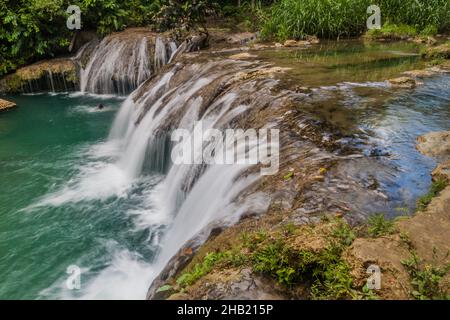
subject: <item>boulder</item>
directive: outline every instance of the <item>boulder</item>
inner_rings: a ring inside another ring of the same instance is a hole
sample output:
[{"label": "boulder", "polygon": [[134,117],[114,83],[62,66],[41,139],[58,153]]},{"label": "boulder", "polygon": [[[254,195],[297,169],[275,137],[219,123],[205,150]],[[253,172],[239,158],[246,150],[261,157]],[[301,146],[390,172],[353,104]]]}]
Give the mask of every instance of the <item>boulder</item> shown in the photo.
[{"label": "boulder", "polygon": [[422,153],[428,156],[432,157],[437,158],[440,163],[449,159],[450,159],[450,131],[444,131],[440,132],[431,132],[418,137],[417,140],[417,144],[416,148]]},{"label": "boulder", "polygon": [[2,99],[0,99],[0,112],[8,110],[17,106],[14,102],[9,101]]},{"label": "boulder", "polygon": [[418,78],[422,78],[431,77],[435,75],[436,73],[437,72],[430,69],[424,69],[422,70],[413,70],[404,72],[403,74],[409,77]]},{"label": "boulder", "polygon": [[395,78],[393,79],[389,79],[388,81],[391,85],[392,87],[397,88],[414,88],[417,84],[417,83],[413,78],[404,76],[402,77]]},{"label": "boulder", "polygon": [[247,59],[256,57],[256,55],[253,55],[247,52],[244,52],[236,54],[230,56],[229,58],[235,60]]},{"label": "boulder", "polygon": [[422,54],[422,56],[428,59],[442,58],[446,59],[450,59],[450,42],[444,44],[426,49]]}]

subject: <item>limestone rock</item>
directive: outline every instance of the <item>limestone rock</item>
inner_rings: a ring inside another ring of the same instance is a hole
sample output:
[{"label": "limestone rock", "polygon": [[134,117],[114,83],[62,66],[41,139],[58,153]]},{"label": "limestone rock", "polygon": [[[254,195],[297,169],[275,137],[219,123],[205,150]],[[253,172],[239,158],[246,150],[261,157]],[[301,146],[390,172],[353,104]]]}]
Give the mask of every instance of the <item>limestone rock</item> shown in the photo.
[{"label": "limestone rock", "polygon": [[422,55],[426,58],[430,59],[439,58],[450,59],[450,42],[448,43],[437,46],[428,48]]},{"label": "limestone rock", "polygon": [[10,109],[16,107],[16,104],[13,102],[1,99],[0,100],[0,112],[3,111],[9,110]]},{"label": "limestone rock", "polygon": [[402,77],[395,78],[393,79],[389,79],[388,81],[391,85],[392,87],[397,88],[414,88],[417,84],[417,83],[413,78],[404,76]]},{"label": "limestone rock", "polygon": [[287,47],[294,47],[307,46],[311,44],[309,41],[301,41],[291,40],[287,40],[284,42],[284,46]]},{"label": "limestone rock", "polygon": [[418,137],[417,140],[417,144],[416,148],[422,153],[428,156],[437,158],[441,162],[450,159],[450,131],[444,131],[440,132],[431,132]]},{"label": "limestone rock", "polygon": [[403,74],[409,77],[420,78],[432,77],[433,76],[437,73],[436,72],[430,69],[424,69],[422,70],[413,70],[404,72]]},{"label": "limestone rock", "polygon": [[253,55],[247,52],[244,52],[236,54],[230,56],[229,58],[235,60],[247,59],[256,57],[256,55]]}]

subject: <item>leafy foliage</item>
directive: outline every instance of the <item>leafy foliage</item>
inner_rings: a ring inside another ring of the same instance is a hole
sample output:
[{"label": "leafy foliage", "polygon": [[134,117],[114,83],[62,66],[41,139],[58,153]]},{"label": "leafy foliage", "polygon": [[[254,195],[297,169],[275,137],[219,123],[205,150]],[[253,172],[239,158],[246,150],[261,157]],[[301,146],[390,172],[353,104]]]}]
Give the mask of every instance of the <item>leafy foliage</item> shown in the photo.
[{"label": "leafy foliage", "polygon": [[386,219],[384,215],[382,214],[377,214],[370,216],[368,219],[368,232],[370,236],[375,237],[379,237],[385,235],[390,234],[394,232],[394,222]]},{"label": "leafy foliage", "polygon": [[24,64],[46,57],[50,57],[66,51],[74,31],[67,30],[66,21],[69,15],[66,10],[69,5],[78,5],[81,10],[82,30],[94,30],[101,35],[122,30],[127,27],[150,25],[160,20],[160,29],[172,28],[181,24],[191,27],[196,23],[202,22],[206,14],[206,10],[212,6],[213,1],[205,0],[175,1],[171,0],[131,0],[127,1],[109,0],[1,0],[0,4],[0,65],[0,75],[7,73]]},{"label": "leafy foliage", "polygon": [[420,300],[439,299],[450,299],[447,291],[441,287],[441,281],[450,269],[450,263],[443,267],[437,267],[427,264],[422,268],[420,267],[421,261],[415,252],[412,252],[410,259],[402,261],[402,263],[407,270],[411,278],[411,284],[415,290],[410,293],[414,296],[413,297]]}]

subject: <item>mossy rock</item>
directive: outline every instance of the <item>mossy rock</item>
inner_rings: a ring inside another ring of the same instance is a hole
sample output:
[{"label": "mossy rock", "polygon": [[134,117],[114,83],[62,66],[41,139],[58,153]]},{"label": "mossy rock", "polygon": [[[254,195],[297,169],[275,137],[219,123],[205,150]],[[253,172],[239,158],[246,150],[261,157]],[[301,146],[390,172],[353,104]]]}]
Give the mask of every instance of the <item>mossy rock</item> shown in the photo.
[{"label": "mossy rock", "polygon": [[0,92],[11,93],[24,92],[26,87],[31,82],[37,83],[38,90],[46,91],[51,90],[46,79],[51,75],[54,77],[64,78],[65,82],[69,88],[75,88],[78,83],[78,77],[75,63],[70,58],[60,58],[41,61],[28,66],[23,67],[19,69],[14,73],[6,76],[0,79]]},{"label": "mossy rock", "polygon": [[422,52],[422,56],[427,59],[440,59],[438,58],[445,59],[450,59],[450,42],[447,42],[447,43],[434,47],[427,48],[426,50]]}]

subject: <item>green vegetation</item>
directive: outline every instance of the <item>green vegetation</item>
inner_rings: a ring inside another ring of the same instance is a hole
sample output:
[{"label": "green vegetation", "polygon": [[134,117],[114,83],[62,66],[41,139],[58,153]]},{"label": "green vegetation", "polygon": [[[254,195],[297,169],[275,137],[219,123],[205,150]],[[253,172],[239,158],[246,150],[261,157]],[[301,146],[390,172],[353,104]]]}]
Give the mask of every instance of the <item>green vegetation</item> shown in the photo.
[{"label": "green vegetation", "polygon": [[441,300],[445,299],[449,301],[450,297],[447,291],[441,287],[441,281],[450,269],[450,263],[443,267],[437,267],[427,264],[421,267],[421,261],[415,252],[411,252],[411,258],[403,261],[402,262],[409,274],[411,279],[411,284],[414,289],[411,293],[415,299],[423,300],[436,299]]},{"label": "green vegetation", "polygon": [[421,197],[419,199],[417,202],[417,206],[418,210],[423,210],[427,207],[434,197],[438,195],[446,186],[448,182],[444,179],[438,179],[434,181],[433,182],[430,189],[428,193]]},{"label": "green vegetation", "polygon": [[403,24],[399,25],[391,24],[386,24],[380,29],[372,29],[367,32],[366,37],[370,39],[389,39],[393,40],[400,39],[404,39],[416,36],[418,33],[415,27]]},{"label": "green vegetation", "polygon": [[385,235],[392,234],[395,230],[394,226],[394,222],[390,220],[387,220],[383,214],[377,214],[370,216],[368,219],[368,234],[372,237],[379,237]]},{"label": "green vegetation", "polygon": [[[282,40],[293,38],[299,39],[311,35],[328,38],[357,36],[366,31],[366,21],[369,16],[366,11],[368,6],[374,4],[371,0],[337,0],[333,1],[327,0],[281,0],[276,2],[274,6],[267,11],[264,22],[263,35],[268,38],[276,38]],[[450,2],[446,0],[381,0],[376,3],[380,6],[381,11],[382,25],[390,27],[392,31],[394,25],[404,31],[406,25],[410,26],[408,33],[413,30],[423,33],[432,33],[436,30],[440,32],[449,30],[450,24]]]},{"label": "green vegetation", "polygon": [[181,288],[191,285],[204,276],[211,272],[214,268],[249,266],[254,272],[262,274],[272,278],[287,289],[291,289],[298,285],[309,284],[309,294],[312,299],[371,299],[376,298],[372,291],[365,288],[356,289],[350,272],[350,268],[344,261],[341,256],[343,252],[355,239],[355,232],[346,222],[340,219],[335,219],[327,222],[325,229],[318,230],[308,227],[306,232],[311,232],[311,236],[320,238],[322,245],[316,248],[296,247],[296,237],[301,237],[299,229],[291,225],[283,226],[281,231],[271,232],[260,230],[250,234],[242,233],[243,247],[218,253],[208,253],[201,262],[196,264],[191,270],[180,275],[176,282]]},{"label": "green vegetation", "polygon": [[202,263],[196,264],[191,272],[184,273],[176,281],[178,285],[183,286],[191,285],[200,278],[209,273],[213,268],[216,264],[224,260],[228,255],[227,253],[208,253],[203,260]]},{"label": "green vegetation", "polygon": [[196,23],[201,23],[206,15],[206,10],[213,7],[214,1],[204,0],[181,1],[177,0],[131,0],[127,1],[109,0],[6,0],[0,2],[0,64],[0,75],[5,74],[20,66],[43,58],[57,55],[66,52],[74,31],[67,30],[66,21],[70,14],[65,12],[69,5],[79,5],[81,13],[82,30],[94,30],[100,35],[105,35],[114,31],[120,31],[127,27],[150,26],[159,31],[177,27],[190,28]]},{"label": "green vegetation", "polygon": [[[25,64],[41,59],[66,53],[74,31],[66,29],[66,20],[70,14],[65,11],[69,5],[77,5],[81,8],[82,30],[96,31],[101,36],[130,27],[147,26],[156,31],[177,30],[205,29],[208,23],[227,25],[234,29],[253,31],[262,30],[262,38],[283,40],[291,38],[299,39],[311,36],[330,38],[357,36],[366,31],[367,7],[374,3],[370,0],[264,0],[257,1],[247,0],[228,0],[224,1],[208,0],[132,0],[128,1],[108,0],[5,0],[0,3],[0,75],[8,73]],[[381,9],[383,29],[368,32],[368,37],[382,37],[395,38],[415,35],[426,36],[448,31],[450,27],[450,2],[446,0],[381,0],[377,2]]]}]

